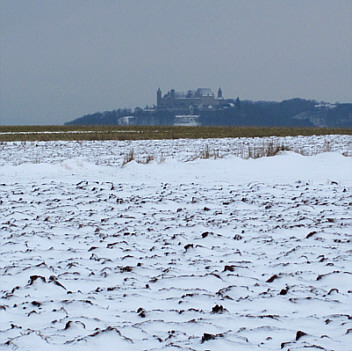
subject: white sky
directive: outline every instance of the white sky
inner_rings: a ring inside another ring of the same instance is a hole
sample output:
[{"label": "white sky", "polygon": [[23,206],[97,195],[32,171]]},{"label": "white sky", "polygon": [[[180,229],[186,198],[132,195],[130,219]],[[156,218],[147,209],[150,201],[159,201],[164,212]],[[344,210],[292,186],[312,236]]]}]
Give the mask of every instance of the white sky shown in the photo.
[{"label": "white sky", "polygon": [[0,124],[60,124],[86,114],[118,108],[150,105],[156,103],[156,91],[159,86],[164,93],[172,88],[185,91],[207,86],[214,91],[222,87],[224,97],[258,100],[281,100],[297,97],[335,102],[352,102],[352,0],[174,0],[30,0],[0,0]]}]

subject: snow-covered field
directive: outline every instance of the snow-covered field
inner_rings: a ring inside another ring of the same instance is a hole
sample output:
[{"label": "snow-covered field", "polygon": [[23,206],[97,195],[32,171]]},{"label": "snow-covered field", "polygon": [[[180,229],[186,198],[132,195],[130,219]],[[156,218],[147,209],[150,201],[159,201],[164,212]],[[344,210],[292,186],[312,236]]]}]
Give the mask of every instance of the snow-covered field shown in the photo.
[{"label": "snow-covered field", "polygon": [[[352,154],[350,135],[316,137],[270,138],[310,157],[288,151],[268,158],[242,159],[246,146],[260,146],[264,139],[243,139],[72,142],[2,143],[0,150],[0,350],[257,350],[350,350],[352,343],[352,291],[351,258],[352,158],[343,156]],[[156,159],[148,164],[131,162],[121,167],[125,155],[132,148],[139,159],[154,154]],[[201,159],[195,157],[207,145],[223,158]],[[318,153],[328,148],[332,152]]]}]

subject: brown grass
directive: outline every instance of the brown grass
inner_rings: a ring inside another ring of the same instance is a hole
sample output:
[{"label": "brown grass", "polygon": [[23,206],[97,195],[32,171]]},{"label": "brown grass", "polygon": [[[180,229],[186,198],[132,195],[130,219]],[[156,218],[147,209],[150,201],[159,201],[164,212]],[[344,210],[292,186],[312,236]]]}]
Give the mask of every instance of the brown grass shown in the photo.
[{"label": "brown grass", "polygon": [[184,138],[195,139],[204,138],[251,137],[288,136],[296,136],[301,135],[305,136],[335,134],[343,134],[352,135],[352,129],[320,128],[290,128],[268,127],[189,127],[179,126],[175,127],[171,126],[0,126],[0,141],[43,141],[66,140],[142,140],[165,139],[177,139]]}]

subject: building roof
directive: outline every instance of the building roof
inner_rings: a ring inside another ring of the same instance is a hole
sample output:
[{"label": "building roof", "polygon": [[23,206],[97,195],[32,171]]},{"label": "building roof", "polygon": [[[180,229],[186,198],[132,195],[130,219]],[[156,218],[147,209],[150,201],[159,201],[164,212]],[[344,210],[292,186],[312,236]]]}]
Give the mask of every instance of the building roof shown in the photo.
[{"label": "building roof", "polygon": [[198,88],[197,92],[199,96],[214,96],[214,94],[210,88]]},{"label": "building roof", "polygon": [[184,99],[186,97],[184,92],[175,92],[175,98],[178,99]]}]

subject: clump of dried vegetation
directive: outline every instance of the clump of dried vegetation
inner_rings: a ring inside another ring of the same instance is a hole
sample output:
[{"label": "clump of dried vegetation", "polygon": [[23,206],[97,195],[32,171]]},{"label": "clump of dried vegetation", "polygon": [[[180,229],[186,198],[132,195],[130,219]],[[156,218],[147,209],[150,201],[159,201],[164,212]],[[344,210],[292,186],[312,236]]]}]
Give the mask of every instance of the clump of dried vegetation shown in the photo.
[{"label": "clump of dried vegetation", "polygon": [[165,161],[165,157],[162,153],[158,158],[157,156],[153,154],[149,154],[136,156],[133,148],[132,148],[124,155],[121,167],[125,167],[124,166],[132,161],[134,161],[141,164],[148,164],[152,161],[156,160],[159,164]]},{"label": "clump of dried vegetation", "polygon": [[245,159],[247,159],[251,158],[255,159],[263,157],[270,157],[275,156],[281,152],[286,151],[294,151],[293,149],[283,144],[276,144],[272,141],[264,143],[262,146],[252,146],[248,145],[248,146],[243,148],[241,157]]},{"label": "clump of dried vegetation", "polygon": [[206,149],[201,150],[197,158],[206,159],[210,159],[210,158],[214,159],[221,158],[224,156],[220,156],[219,150],[211,150],[207,144],[205,148]]},{"label": "clump of dried vegetation", "polygon": [[[262,146],[246,144],[242,145],[237,151],[236,156],[244,159],[248,159],[250,158],[254,159],[264,157],[269,157],[274,156],[278,154],[283,151],[294,151],[286,145],[282,144],[276,144],[272,141],[268,142],[263,142]],[[218,150],[211,150],[207,144],[206,147],[193,157],[191,160],[199,159],[214,159],[226,157],[227,153],[220,154]]]},{"label": "clump of dried vegetation", "polygon": [[[272,140],[264,140],[262,145],[255,144],[251,144],[247,141],[240,146],[237,150],[225,151],[220,152],[218,149],[213,149],[207,144],[199,151],[185,159],[184,162],[188,162],[200,159],[220,159],[229,155],[233,155],[245,159],[256,159],[264,157],[270,157],[275,156],[285,151],[294,152],[303,156],[313,155],[324,152],[330,152],[332,149],[329,141],[325,141],[323,145],[312,150],[308,151],[298,147],[291,146]],[[122,167],[132,161],[142,164],[147,164],[155,160],[160,163],[165,162],[165,156],[161,154],[159,157],[154,154],[144,154],[136,155],[134,149],[132,148],[123,156]],[[350,156],[347,153],[343,156]]]}]

